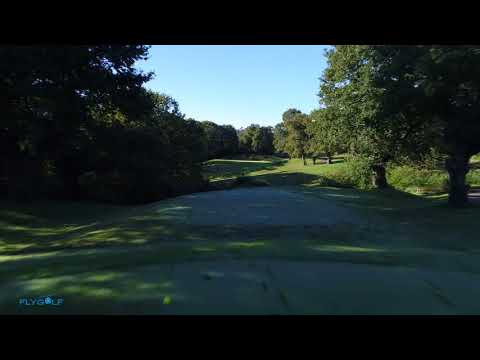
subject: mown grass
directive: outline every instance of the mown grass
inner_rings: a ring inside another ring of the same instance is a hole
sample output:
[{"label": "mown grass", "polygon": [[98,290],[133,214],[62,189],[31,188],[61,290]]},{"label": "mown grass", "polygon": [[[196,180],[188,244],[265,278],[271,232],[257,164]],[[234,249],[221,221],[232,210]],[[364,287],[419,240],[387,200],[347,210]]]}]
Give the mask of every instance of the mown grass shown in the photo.
[{"label": "mown grass", "polygon": [[302,160],[298,159],[287,160],[274,157],[264,157],[263,161],[241,160],[232,160],[228,159],[218,160],[211,160],[205,164],[205,171],[211,182],[220,188],[223,182],[230,185],[231,180],[241,177],[249,177],[264,181],[272,186],[301,185],[315,183],[318,185],[342,185],[335,181],[335,173],[342,168],[343,157],[339,156],[334,159],[334,163],[329,165],[322,165],[322,160],[319,160],[316,165],[311,164],[304,166]]},{"label": "mown grass", "polygon": [[[279,227],[268,229],[270,233],[263,238],[263,228],[236,229],[232,227],[219,228],[204,226],[174,225],[171,221],[171,212],[168,216],[160,211],[152,212],[152,206],[118,206],[89,203],[55,202],[17,203],[3,202],[0,212],[0,253],[2,257],[53,251],[110,247],[148,246],[166,243],[199,242],[235,237],[240,243],[243,239],[270,240],[274,237],[282,239],[275,234]],[[337,202],[356,209],[369,219],[370,223],[375,225],[369,232],[378,232],[381,226],[386,237],[390,226],[392,232],[414,231],[416,235],[412,235],[413,243],[409,242],[408,246],[436,247],[464,249],[477,247],[475,222],[478,215],[478,207],[452,211],[445,206],[446,200],[445,194],[416,196],[391,189],[380,191],[361,191],[354,189],[324,186],[326,178],[342,165],[341,158],[331,165],[324,164],[303,166],[300,160],[285,161],[274,158],[258,164],[249,162],[245,164],[227,159],[220,163],[213,160],[216,175],[222,174],[224,169],[229,175],[244,174],[248,177],[263,181],[271,186],[281,186],[307,195]],[[305,237],[305,231],[297,228],[292,233],[283,228],[282,234],[289,234],[286,238]],[[367,233],[362,229],[364,239],[374,238],[372,234]],[[190,209],[178,209],[179,214],[189,213]],[[164,201],[162,206],[168,208],[170,201]],[[319,229],[320,235],[327,230]]]},{"label": "mown grass", "polygon": [[[333,164],[326,165],[320,158],[315,165],[309,158],[306,167],[301,159],[288,160],[272,157],[264,157],[262,161],[242,160],[211,160],[205,164],[205,171],[211,181],[221,188],[221,182],[239,177],[250,177],[259,180],[263,180],[273,186],[298,185],[311,186],[349,187],[353,187],[352,182],[345,179],[347,170],[344,155],[334,157]],[[447,183],[448,175],[445,170],[433,170],[415,166],[398,165],[388,167],[387,176],[390,186],[407,193],[428,197],[444,198],[447,191]],[[480,155],[472,157],[471,164],[471,169],[467,175],[467,183],[474,187],[480,187]]]},{"label": "mown grass", "polygon": [[228,159],[214,159],[209,161],[204,164],[204,172],[211,181],[215,181],[229,179],[249,174],[253,172],[262,170],[267,171],[273,170],[278,166],[287,161],[286,160],[274,157],[264,157],[263,160],[250,160]]},{"label": "mown grass", "polygon": [[[264,181],[308,196],[335,202],[356,210],[367,220],[362,225],[308,226],[261,226],[240,226],[228,225],[202,226],[172,221],[172,213],[187,217],[192,208],[175,206],[175,199],[154,204],[134,207],[70,202],[0,203],[0,284],[6,284],[0,297],[0,312],[11,311],[8,294],[48,293],[74,296],[77,308],[89,311],[108,312],[112,305],[111,301],[127,294],[151,296],[148,289],[153,289],[163,296],[170,297],[173,290],[161,278],[149,279],[126,274],[137,274],[137,269],[152,265],[230,259],[242,260],[263,259],[279,259],[301,261],[328,261],[461,271],[480,274],[480,243],[476,224],[480,211],[480,206],[453,211],[445,206],[445,194],[417,196],[393,189],[381,191],[364,191],[336,186],[335,174],[344,166],[339,156],[332,165],[310,163],[306,166],[298,159],[287,161],[276,158],[263,158],[260,162],[235,160],[211,160],[207,166],[208,174],[216,183],[241,176]],[[22,284],[34,280],[40,288],[30,288]],[[128,311],[137,311],[135,306]]]},{"label": "mown grass", "polygon": [[[476,235],[476,219],[480,213],[479,205],[459,210],[453,210],[447,207],[447,195],[445,190],[430,191],[440,180],[435,173],[429,178],[423,173],[416,173],[417,169],[409,169],[408,174],[421,177],[423,182],[416,183],[411,177],[403,178],[399,175],[404,169],[396,174],[397,178],[390,177],[392,187],[388,189],[364,191],[346,187],[338,179],[337,174],[341,172],[344,165],[343,158],[339,155],[330,166],[320,162],[314,166],[310,160],[306,167],[300,159],[294,159],[277,163],[271,163],[269,168],[259,169],[253,167],[244,176],[267,181],[272,186],[281,186],[307,195],[338,202],[356,209],[369,219],[371,230],[368,234],[363,228],[362,233],[367,242],[377,239],[379,233],[393,246],[422,247],[434,249],[439,248],[461,250],[478,249],[480,245]],[[410,190],[413,186],[416,191],[405,191],[410,181]],[[221,164],[217,170],[221,172]]]}]

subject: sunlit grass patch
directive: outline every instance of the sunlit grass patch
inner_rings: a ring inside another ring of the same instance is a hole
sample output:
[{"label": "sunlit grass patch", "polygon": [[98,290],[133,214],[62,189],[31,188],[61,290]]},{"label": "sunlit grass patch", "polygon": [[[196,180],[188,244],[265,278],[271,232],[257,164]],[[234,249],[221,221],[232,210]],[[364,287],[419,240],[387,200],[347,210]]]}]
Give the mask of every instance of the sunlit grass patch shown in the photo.
[{"label": "sunlit grass patch", "polygon": [[86,281],[97,282],[101,282],[110,281],[119,278],[119,274],[114,272],[109,272],[105,273],[96,274],[89,276],[85,279]]},{"label": "sunlit grass patch", "polygon": [[195,247],[194,246],[192,250],[196,252],[213,252],[217,251],[217,248],[213,247],[199,246]]},{"label": "sunlit grass patch", "polygon": [[239,248],[237,249],[252,248],[265,247],[267,244],[265,242],[259,241],[255,241],[257,242],[231,242],[227,244],[227,247],[230,248]]},{"label": "sunlit grass patch", "polygon": [[361,252],[359,253],[368,252],[383,252],[384,250],[382,249],[366,247],[351,246],[331,245],[324,245],[318,246],[309,246],[309,248],[316,251],[337,252],[357,252],[355,253]]},{"label": "sunlit grass patch", "polygon": [[266,170],[272,170],[277,166],[281,165],[285,160],[279,158],[271,157],[266,160],[259,160],[215,159],[209,161],[204,164],[204,170],[209,179],[214,182],[216,181],[230,179],[251,174],[257,171]]}]

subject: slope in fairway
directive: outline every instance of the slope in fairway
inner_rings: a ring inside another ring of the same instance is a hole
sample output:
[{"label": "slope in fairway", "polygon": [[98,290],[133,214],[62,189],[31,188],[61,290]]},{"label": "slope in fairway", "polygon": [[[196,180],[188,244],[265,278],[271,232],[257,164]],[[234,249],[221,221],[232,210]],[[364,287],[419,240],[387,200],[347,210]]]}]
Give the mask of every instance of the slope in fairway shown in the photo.
[{"label": "slope in fairway", "polygon": [[[398,248],[385,246],[386,239],[371,232],[363,241],[359,236],[368,222],[360,209],[346,205],[333,196],[321,198],[282,188],[242,188],[233,190],[192,194],[132,209],[81,234],[70,235],[72,241],[80,237],[88,244],[95,241],[121,241],[134,229],[134,240],[144,236],[146,244],[127,243],[123,246],[112,245],[99,249],[95,246],[80,250],[60,249],[50,252],[21,252],[0,257],[0,264],[4,270],[0,287],[0,313],[86,314],[91,313],[126,314],[451,314],[480,313],[480,283],[479,254],[429,249],[403,249],[403,233],[399,238]],[[18,299],[25,296],[42,296],[47,295],[64,296],[65,304],[60,308],[26,308],[18,305]]]}]

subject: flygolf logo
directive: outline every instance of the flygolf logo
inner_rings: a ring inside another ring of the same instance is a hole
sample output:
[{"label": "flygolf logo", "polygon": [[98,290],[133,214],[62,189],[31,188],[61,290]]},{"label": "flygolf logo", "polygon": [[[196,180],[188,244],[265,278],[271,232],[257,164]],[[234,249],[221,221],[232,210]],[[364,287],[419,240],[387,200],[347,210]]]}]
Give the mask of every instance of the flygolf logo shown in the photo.
[{"label": "flygolf logo", "polygon": [[32,298],[23,298],[19,299],[19,305],[26,306],[58,306],[63,305],[64,301],[64,299],[62,298],[50,296],[40,296],[42,297]]}]

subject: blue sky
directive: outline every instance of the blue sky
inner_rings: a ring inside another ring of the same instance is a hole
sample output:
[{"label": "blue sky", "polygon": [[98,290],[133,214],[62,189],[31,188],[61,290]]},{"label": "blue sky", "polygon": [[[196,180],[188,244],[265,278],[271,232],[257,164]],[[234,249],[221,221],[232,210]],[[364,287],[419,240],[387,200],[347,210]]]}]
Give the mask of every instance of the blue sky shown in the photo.
[{"label": "blue sky", "polygon": [[324,50],[327,46],[313,45],[309,46],[291,45],[227,45],[156,45],[151,47],[149,60],[137,63],[141,69],[155,72],[155,78],[146,85],[150,89],[170,95],[179,102],[181,111],[188,116],[200,121],[207,120],[220,124],[230,124],[237,128],[244,127],[254,123],[266,126],[280,122],[282,113],[289,108],[293,107],[307,113],[319,106],[318,101],[319,79],[326,65]]}]

